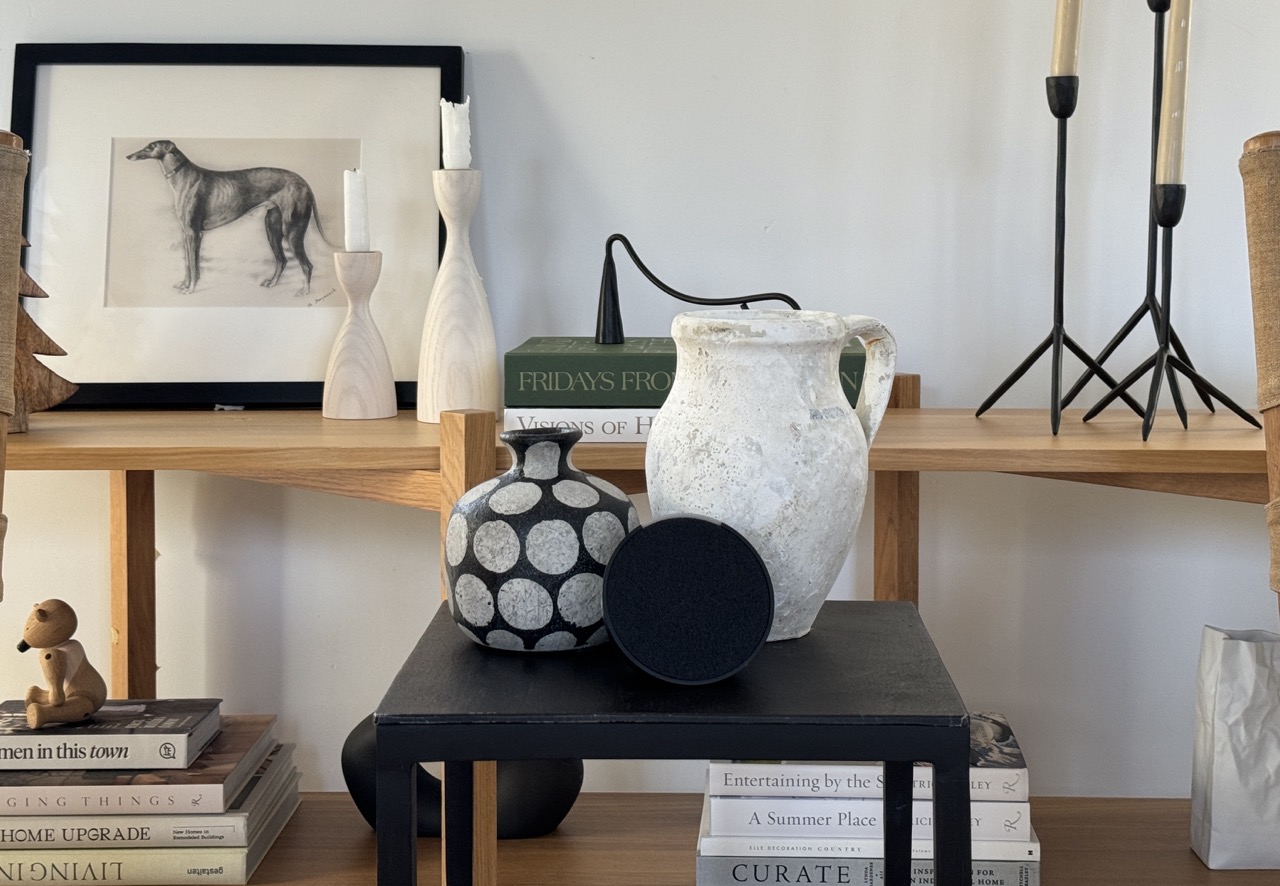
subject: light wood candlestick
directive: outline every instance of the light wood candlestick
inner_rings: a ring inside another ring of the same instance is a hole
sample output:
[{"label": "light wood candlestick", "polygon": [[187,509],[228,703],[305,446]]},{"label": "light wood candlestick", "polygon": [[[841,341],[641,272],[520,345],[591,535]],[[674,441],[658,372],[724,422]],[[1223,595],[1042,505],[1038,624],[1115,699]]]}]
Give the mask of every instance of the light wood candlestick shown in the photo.
[{"label": "light wood candlestick", "polygon": [[421,422],[439,423],[442,410],[483,409],[502,415],[499,367],[495,335],[484,288],[474,261],[469,239],[469,228],[480,194],[481,172],[471,169],[446,169],[433,172],[434,192],[447,232],[446,244],[424,320],[418,376],[417,417]]},{"label": "light wood candlestick", "polygon": [[335,252],[334,257],[337,277],[348,298],[348,311],[331,352],[324,387],[322,413],[325,418],[346,419],[375,419],[395,416],[397,408],[394,378],[387,350],[370,312],[370,300],[380,274],[382,254],[377,251]]}]

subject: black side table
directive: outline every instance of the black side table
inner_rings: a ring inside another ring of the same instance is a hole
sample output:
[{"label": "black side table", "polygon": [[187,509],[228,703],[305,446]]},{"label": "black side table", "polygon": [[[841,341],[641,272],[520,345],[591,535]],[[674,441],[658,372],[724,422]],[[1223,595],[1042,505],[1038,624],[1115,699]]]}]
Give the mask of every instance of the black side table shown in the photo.
[{"label": "black side table", "polygon": [[[508,653],[479,647],[463,635],[443,604],[376,710],[378,886],[414,886],[416,879],[416,779],[419,761],[445,761],[446,776],[469,784],[471,761],[550,758],[629,759],[775,758],[821,760],[876,760],[885,761],[886,885],[909,884],[913,763],[926,761],[935,767],[935,882],[940,886],[961,886],[970,882],[969,728],[967,711],[915,608],[910,603],[829,601],[808,636],[766,645],[746,669],[719,684],[685,687],[663,683],[633,668],[613,646],[559,654]],[[449,886],[471,885],[471,791],[447,791],[446,844],[466,851],[448,850],[446,878]]]}]

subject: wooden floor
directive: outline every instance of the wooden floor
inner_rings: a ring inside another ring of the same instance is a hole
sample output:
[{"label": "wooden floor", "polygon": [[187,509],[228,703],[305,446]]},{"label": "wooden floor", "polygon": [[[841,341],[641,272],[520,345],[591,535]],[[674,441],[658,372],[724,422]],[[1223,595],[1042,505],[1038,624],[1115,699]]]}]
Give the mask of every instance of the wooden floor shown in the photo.
[{"label": "wooden floor", "polygon": [[[539,839],[499,843],[499,884],[507,886],[694,886],[694,847],[702,798],[693,794],[586,794],[555,833]],[[1037,798],[1033,802],[1033,823],[1043,843],[1042,886],[1109,886],[1121,884],[1244,886],[1278,886],[1280,871],[1209,871],[1187,847],[1189,803],[1184,800]],[[372,886],[376,874],[374,836],[345,793],[305,794],[301,808],[253,878],[255,886],[284,883],[323,886]],[[420,884],[439,886],[438,840],[423,839],[419,844]]]}]

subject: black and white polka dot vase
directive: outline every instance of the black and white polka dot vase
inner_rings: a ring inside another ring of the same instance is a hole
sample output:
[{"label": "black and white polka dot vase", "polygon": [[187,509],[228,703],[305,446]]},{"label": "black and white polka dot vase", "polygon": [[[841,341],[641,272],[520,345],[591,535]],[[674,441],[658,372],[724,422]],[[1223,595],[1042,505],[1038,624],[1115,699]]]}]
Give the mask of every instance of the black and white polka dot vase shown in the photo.
[{"label": "black and white polka dot vase", "polygon": [[608,640],[603,621],[602,598],[603,573],[611,555],[627,533],[639,525],[637,514],[627,495],[610,483],[573,468],[569,451],[582,435],[577,429],[535,428],[503,432],[501,438],[513,454],[513,467],[502,475],[468,490],[453,507],[446,530],[445,554],[449,604],[452,615],[463,631],[480,645],[516,651],[556,651],[596,646]]}]

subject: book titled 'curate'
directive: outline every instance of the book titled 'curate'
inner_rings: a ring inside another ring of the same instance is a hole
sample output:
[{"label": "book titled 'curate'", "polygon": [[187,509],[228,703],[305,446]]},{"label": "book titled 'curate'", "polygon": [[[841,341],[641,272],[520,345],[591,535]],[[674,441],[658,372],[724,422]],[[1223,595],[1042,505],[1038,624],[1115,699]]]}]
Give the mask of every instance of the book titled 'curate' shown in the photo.
[{"label": "book titled 'curate'", "polygon": [[0,770],[21,770],[51,768],[105,769],[186,769],[219,731],[220,698],[175,698],[147,700],[110,700],[88,718],[80,722],[30,729],[23,701],[11,700],[0,703]]}]

